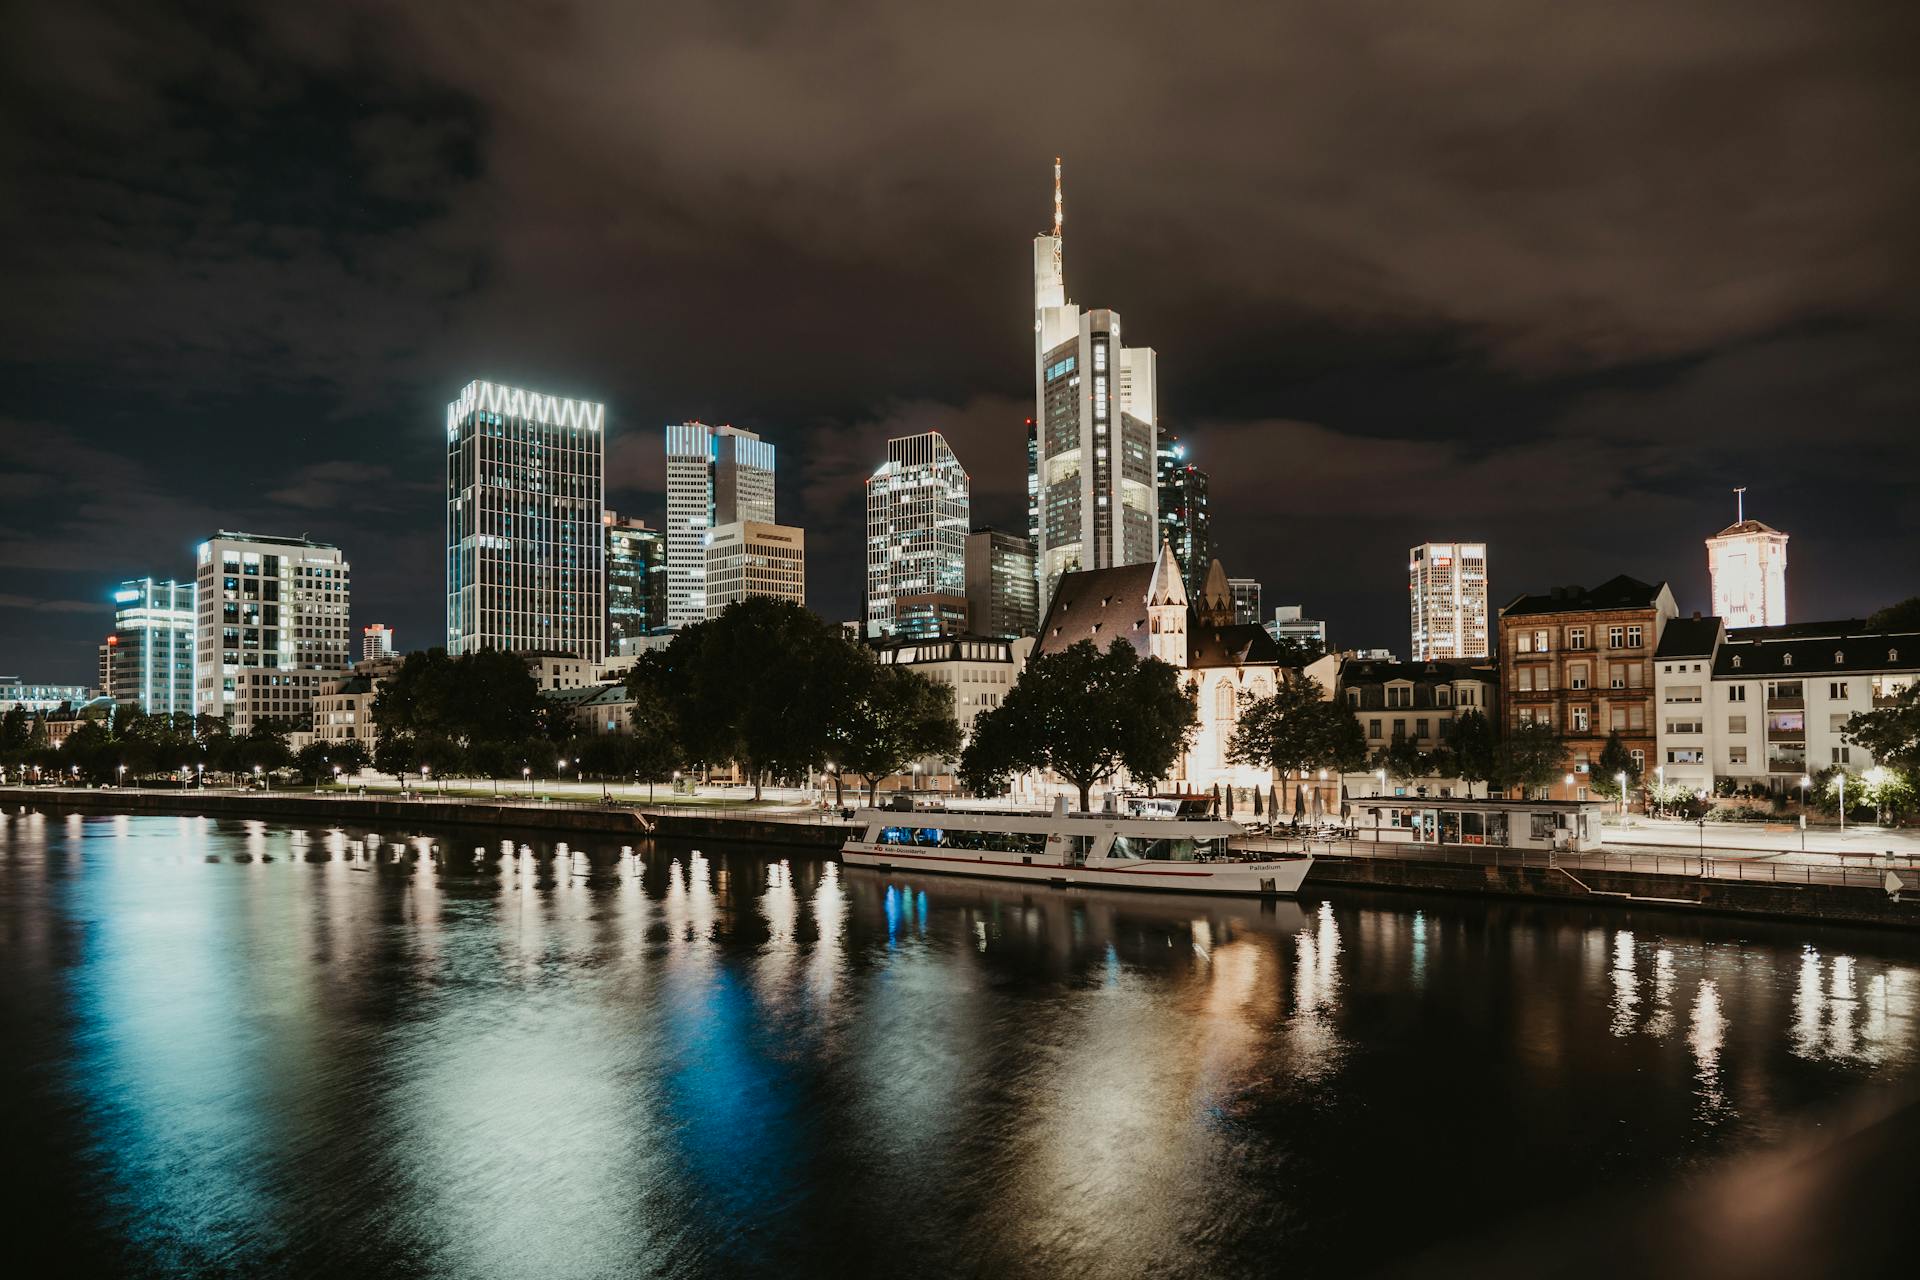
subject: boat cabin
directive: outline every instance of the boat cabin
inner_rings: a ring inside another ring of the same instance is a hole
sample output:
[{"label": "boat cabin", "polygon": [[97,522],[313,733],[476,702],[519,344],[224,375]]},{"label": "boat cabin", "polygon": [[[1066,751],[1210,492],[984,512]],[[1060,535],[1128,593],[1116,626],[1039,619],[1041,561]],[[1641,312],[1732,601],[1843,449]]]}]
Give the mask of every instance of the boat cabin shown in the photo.
[{"label": "boat cabin", "polygon": [[1584,852],[1602,846],[1601,819],[1607,806],[1599,802],[1575,801],[1393,797],[1361,797],[1350,801],[1358,839],[1423,844],[1509,847],[1523,850]]}]

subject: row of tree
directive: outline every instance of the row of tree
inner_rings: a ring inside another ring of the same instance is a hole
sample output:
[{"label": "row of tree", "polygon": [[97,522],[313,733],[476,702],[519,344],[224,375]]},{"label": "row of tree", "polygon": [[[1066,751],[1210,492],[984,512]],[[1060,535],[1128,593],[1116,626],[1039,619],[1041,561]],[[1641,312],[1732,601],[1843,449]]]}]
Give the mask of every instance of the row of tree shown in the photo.
[{"label": "row of tree", "polygon": [[280,771],[295,766],[317,767],[319,777],[337,763],[350,772],[364,764],[364,758],[351,755],[329,763],[306,751],[297,758],[288,746],[295,724],[284,720],[262,720],[246,734],[234,735],[220,717],[144,713],[121,706],[109,717],[85,720],[57,746],[47,733],[44,719],[15,706],[0,717],[0,765],[49,778],[59,776],[97,784],[120,782],[131,784],[159,776],[228,777]]}]

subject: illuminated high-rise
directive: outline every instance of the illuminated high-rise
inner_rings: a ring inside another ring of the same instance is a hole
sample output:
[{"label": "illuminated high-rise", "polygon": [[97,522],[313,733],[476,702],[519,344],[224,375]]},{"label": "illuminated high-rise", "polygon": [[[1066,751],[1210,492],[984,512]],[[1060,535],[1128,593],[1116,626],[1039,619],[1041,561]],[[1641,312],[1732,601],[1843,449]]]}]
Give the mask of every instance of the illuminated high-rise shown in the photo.
[{"label": "illuminated high-rise", "polygon": [[105,692],[122,704],[133,706],[148,714],[193,715],[195,633],[197,625],[194,583],[145,579],[122,582],[114,593],[115,625],[107,646],[111,657]]},{"label": "illuminated high-rise", "polygon": [[965,628],[970,491],[969,476],[940,432],[930,431],[887,441],[887,458],[866,481],[866,579],[865,632],[870,638],[899,633],[909,617],[916,633],[934,633]]},{"label": "illuminated high-rise", "polygon": [[708,614],[705,584],[706,552],[710,532],[719,526],[747,522],[771,525],[775,519],[775,447],[754,433],[725,425],[713,426],[696,421],[666,426],[666,481],[667,625],[675,628],[703,620]]},{"label": "illuminated high-rise", "polygon": [[1067,300],[1063,261],[1063,214],[1059,160],[1055,161],[1054,226],[1034,240],[1036,442],[1030,472],[1037,511],[1034,521],[1041,610],[1045,610],[1054,583],[1063,573],[1154,561],[1158,546],[1156,468],[1156,358],[1153,349],[1124,346],[1119,313],[1105,309],[1084,310]]},{"label": "illuminated high-rise", "polygon": [[1740,489],[1736,523],[1706,540],[1713,614],[1723,619],[1727,629],[1784,625],[1788,622],[1785,589],[1788,535],[1759,521],[1744,518],[1744,489]]},{"label": "illuminated high-rise", "polygon": [[1187,446],[1176,433],[1160,432],[1156,452],[1160,540],[1170,546],[1190,597],[1199,595],[1213,557],[1209,505],[1209,475],[1190,460]]},{"label": "illuminated high-rise", "polygon": [[627,653],[634,641],[666,628],[667,575],[664,533],[637,519],[625,518],[610,510],[605,513],[609,653]]},{"label": "illuminated high-rise", "polygon": [[1411,661],[1487,658],[1489,651],[1487,556],[1485,543],[1425,543],[1410,549],[1408,567],[1411,622]]},{"label": "illuminated high-rise", "polygon": [[517,652],[564,652],[595,664],[605,657],[604,543],[602,530],[605,406],[476,380],[447,406],[447,651],[457,656],[488,648]]},{"label": "illuminated high-rise", "polygon": [[261,720],[299,721],[310,714],[312,697],[321,684],[336,678],[349,668],[350,567],[338,547],[311,539],[219,531],[197,549],[194,714],[222,717],[236,734],[244,734]]}]

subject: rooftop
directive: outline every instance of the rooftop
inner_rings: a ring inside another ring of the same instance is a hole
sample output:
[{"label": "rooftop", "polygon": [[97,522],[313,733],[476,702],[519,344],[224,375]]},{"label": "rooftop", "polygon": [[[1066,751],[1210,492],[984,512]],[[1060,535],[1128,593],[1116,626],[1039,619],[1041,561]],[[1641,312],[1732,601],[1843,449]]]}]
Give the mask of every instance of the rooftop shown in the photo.
[{"label": "rooftop", "polygon": [[1721,619],[1714,617],[1696,617],[1671,619],[1665,628],[1654,656],[1657,659],[1712,656],[1721,634]]},{"label": "rooftop", "polygon": [[1667,583],[1650,584],[1622,574],[1590,589],[1577,586],[1560,587],[1543,594],[1522,594],[1500,611],[1501,616],[1542,615],[1651,608],[1667,587]]}]

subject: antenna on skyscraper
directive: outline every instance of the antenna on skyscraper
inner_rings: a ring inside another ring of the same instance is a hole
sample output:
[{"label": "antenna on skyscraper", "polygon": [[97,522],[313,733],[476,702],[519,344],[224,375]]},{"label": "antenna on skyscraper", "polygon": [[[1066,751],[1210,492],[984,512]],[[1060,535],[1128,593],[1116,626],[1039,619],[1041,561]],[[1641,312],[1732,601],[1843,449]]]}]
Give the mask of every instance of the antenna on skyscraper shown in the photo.
[{"label": "antenna on skyscraper", "polygon": [[1061,156],[1056,156],[1054,164],[1054,197],[1053,236],[1058,237],[1062,236],[1063,224],[1062,165]]},{"label": "antenna on skyscraper", "polygon": [[1736,494],[1737,508],[1737,519],[1736,524],[1740,524],[1744,523],[1744,499],[1745,487],[1739,487],[1734,490]]}]

